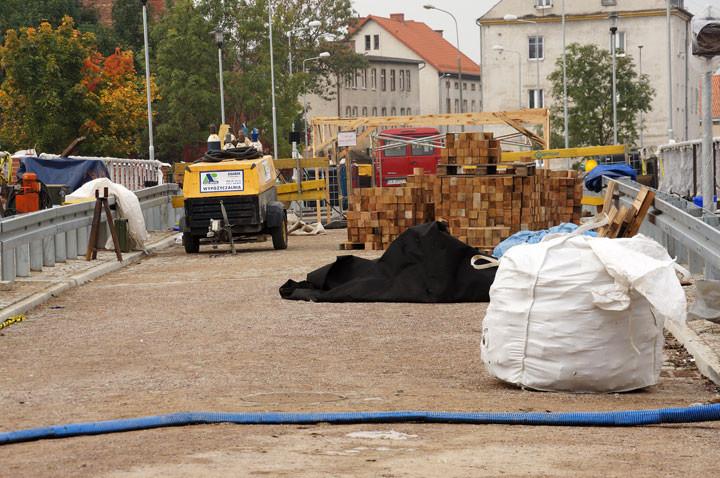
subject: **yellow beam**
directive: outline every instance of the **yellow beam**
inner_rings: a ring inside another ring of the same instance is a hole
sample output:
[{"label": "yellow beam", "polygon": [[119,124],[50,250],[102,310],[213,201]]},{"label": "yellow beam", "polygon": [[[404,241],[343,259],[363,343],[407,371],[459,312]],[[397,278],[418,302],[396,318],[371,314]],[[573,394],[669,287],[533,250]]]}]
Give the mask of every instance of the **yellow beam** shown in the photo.
[{"label": "yellow beam", "polygon": [[[300,168],[313,168],[328,167],[329,163],[329,158],[300,158]],[[274,160],[274,167],[277,169],[293,169],[297,167],[297,159],[288,158]]]},{"label": "yellow beam", "polygon": [[[310,180],[308,181],[302,181],[303,200],[305,200],[305,192],[313,190],[324,190],[326,186],[326,180]],[[282,184],[276,185],[277,189],[278,195],[285,194],[298,191],[298,183],[294,182],[292,183]]]},{"label": "yellow beam", "polygon": [[587,157],[620,154],[625,154],[627,150],[627,145],[616,145],[612,146],[600,146],[560,149],[524,151],[514,152],[502,151],[502,162],[515,162],[520,161],[524,158],[530,157],[533,160],[538,160],[562,158]]},{"label": "yellow beam", "polygon": [[[316,200],[320,200],[327,199],[327,191],[323,190],[315,190],[307,191],[303,190],[302,195],[302,201]],[[288,193],[278,194],[278,201],[283,202],[295,201],[299,200],[299,196],[297,192],[290,192]]]},{"label": "yellow beam", "polygon": [[581,200],[581,205],[599,206],[604,204],[604,197],[587,196],[583,196]]}]

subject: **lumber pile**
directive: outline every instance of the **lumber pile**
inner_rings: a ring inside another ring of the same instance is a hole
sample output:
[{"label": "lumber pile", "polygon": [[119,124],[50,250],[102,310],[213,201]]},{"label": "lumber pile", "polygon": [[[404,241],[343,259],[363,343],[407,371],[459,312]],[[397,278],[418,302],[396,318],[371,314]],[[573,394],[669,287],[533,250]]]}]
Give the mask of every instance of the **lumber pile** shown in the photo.
[{"label": "lumber pile", "polygon": [[499,140],[493,139],[493,133],[487,133],[477,132],[475,133],[447,133],[445,143],[445,149],[441,151],[441,157],[440,164],[445,165],[451,164],[464,165],[487,164],[498,164],[501,153]]},{"label": "lumber pile", "polygon": [[579,222],[581,205],[582,186],[575,171],[557,171],[541,170],[534,176],[523,177],[503,175],[481,176],[467,175],[438,177],[423,174],[419,167],[407,180],[407,186],[399,188],[368,188],[356,190],[348,215],[348,242],[341,244],[343,248],[385,249],[395,238],[409,227],[437,219],[447,222],[451,235],[485,252],[490,251],[503,240],[518,231],[543,229],[565,222]]},{"label": "lumber pile", "polygon": [[598,229],[598,237],[616,238],[623,237],[632,237],[637,234],[648,211],[653,202],[655,195],[654,191],[651,191],[646,188],[641,188],[633,204],[628,208],[624,205],[618,210],[612,203],[616,183],[611,180],[608,184],[602,212],[608,214],[609,224]]}]

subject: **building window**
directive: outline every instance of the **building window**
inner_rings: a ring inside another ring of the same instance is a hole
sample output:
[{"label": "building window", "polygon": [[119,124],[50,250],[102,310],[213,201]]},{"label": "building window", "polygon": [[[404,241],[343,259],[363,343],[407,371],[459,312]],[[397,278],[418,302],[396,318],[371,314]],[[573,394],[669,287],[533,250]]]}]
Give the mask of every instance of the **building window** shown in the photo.
[{"label": "building window", "polygon": [[371,71],[371,76],[370,81],[372,90],[376,90],[377,88],[377,70],[378,69],[374,68]]},{"label": "building window", "polygon": [[450,98],[446,98],[446,113],[449,114],[452,112],[451,109],[451,100]]},{"label": "building window", "polygon": [[387,116],[387,111],[386,107],[382,107],[382,108],[381,112],[382,116]]},{"label": "building window", "polygon": [[363,107],[362,111],[362,115],[363,117],[367,117],[368,115],[368,109],[367,107]]},{"label": "building window", "polygon": [[347,106],[346,109],[346,115],[344,116],[349,117],[350,117],[352,111],[350,106]]},{"label": "building window", "polygon": [[357,117],[358,115],[358,109],[357,107],[353,107],[352,111],[352,115],[353,117]]},{"label": "building window", "polygon": [[376,116],[378,115],[378,111],[377,107],[373,107],[372,110],[372,116]]},{"label": "building window", "polygon": [[543,38],[542,36],[537,37],[537,46],[536,43],[536,37],[532,35],[529,39],[529,59],[541,60],[544,59]]},{"label": "building window", "polygon": [[390,91],[395,91],[396,87],[395,69],[392,70],[390,70]]},{"label": "building window", "polygon": [[357,89],[358,84],[359,70],[356,69],[352,75],[352,87],[353,89]]},{"label": "building window", "polygon": [[406,111],[406,113],[408,116],[411,115],[411,108],[407,108]]},{"label": "building window", "polygon": [[615,6],[616,4],[616,0],[601,0],[601,6]]},{"label": "building window", "polygon": [[371,48],[371,36],[369,35],[365,35],[365,50],[370,50]]},{"label": "building window", "polygon": [[528,108],[540,108],[544,107],[544,99],[543,90],[529,89],[528,92]]},{"label": "building window", "polygon": [[[548,8],[552,7],[552,5],[551,0],[536,0],[536,8]],[[603,0],[604,3],[605,0]]]},{"label": "building window", "polygon": [[361,87],[362,89],[366,89],[367,87],[367,71],[366,69],[362,69],[361,72]]},{"label": "building window", "polygon": [[467,83],[463,82],[463,90],[467,90]]},{"label": "building window", "polygon": [[373,38],[374,40],[374,49],[377,50],[379,49],[380,42],[379,37],[380,36],[376,34]]},{"label": "building window", "polygon": [[476,90],[476,86],[473,82],[471,85],[471,91],[475,91]]},{"label": "building window", "polygon": [[474,100],[472,100],[471,105],[471,112],[475,112],[476,105],[476,101]]},{"label": "building window", "polygon": [[459,89],[459,84],[458,82],[454,82],[454,89],[457,89],[455,90]]},{"label": "building window", "polygon": [[400,115],[403,116],[405,115],[405,109],[404,107],[400,109]]},{"label": "building window", "polygon": [[615,40],[616,56],[621,56],[619,57],[625,56],[626,44],[626,32],[622,31],[618,31],[615,36]]},{"label": "building window", "polygon": [[380,81],[380,85],[381,91],[386,91],[386,71],[385,69],[381,69]]},{"label": "building window", "polygon": [[467,100],[463,100],[463,108],[462,112],[466,112],[468,111],[467,108]]},{"label": "building window", "polygon": [[399,89],[400,91],[404,91],[405,85],[405,77],[404,70],[400,70],[399,75]]},{"label": "building window", "polygon": [[407,92],[411,90],[410,73],[410,70],[406,70],[405,74],[406,78],[405,87]]},{"label": "building window", "polygon": [[391,109],[391,116],[396,116],[396,109],[397,108],[393,107]]},{"label": "building window", "polygon": [[454,101],[454,105],[455,113],[459,113],[459,99],[455,99]]},{"label": "building window", "polygon": [[345,88],[350,88],[352,84],[352,78],[350,74],[346,74],[345,77]]}]

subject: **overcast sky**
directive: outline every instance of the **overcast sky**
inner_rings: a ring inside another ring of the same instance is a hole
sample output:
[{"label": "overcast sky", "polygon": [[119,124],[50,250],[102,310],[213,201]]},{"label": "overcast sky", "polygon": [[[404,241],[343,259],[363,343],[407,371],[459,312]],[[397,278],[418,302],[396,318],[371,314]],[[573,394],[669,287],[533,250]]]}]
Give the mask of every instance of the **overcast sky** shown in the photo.
[{"label": "overcast sky", "polygon": [[[484,14],[500,0],[353,0],[354,9],[362,16],[370,14],[387,17],[392,13],[404,13],[406,19],[421,21],[427,24],[432,28],[444,30],[444,38],[456,46],[455,26],[451,17],[445,13],[435,10],[425,10],[422,6],[428,2],[450,12],[457,18],[460,37],[461,50],[475,61],[479,62],[479,29],[475,23],[476,19]],[[709,4],[720,5],[720,0],[685,0],[686,8],[693,13],[699,13],[702,8]],[[586,1],[584,0],[567,0],[571,1]]]}]

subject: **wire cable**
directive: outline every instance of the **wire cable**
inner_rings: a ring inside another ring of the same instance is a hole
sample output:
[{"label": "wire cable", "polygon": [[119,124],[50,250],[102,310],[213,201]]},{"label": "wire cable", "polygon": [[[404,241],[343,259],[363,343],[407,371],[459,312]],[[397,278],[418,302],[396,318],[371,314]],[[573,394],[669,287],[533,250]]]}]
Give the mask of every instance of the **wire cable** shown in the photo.
[{"label": "wire cable", "polygon": [[205,162],[215,163],[227,160],[250,160],[260,158],[263,156],[254,146],[244,146],[243,147],[231,148],[223,150],[215,150],[207,151],[204,156],[194,162],[194,163]]}]

